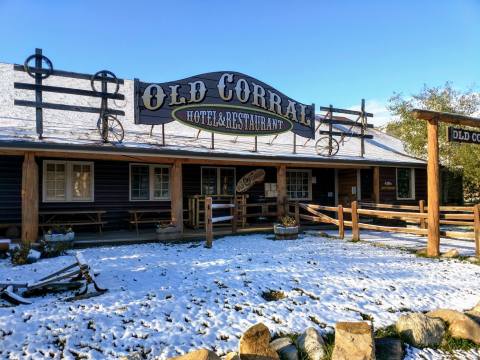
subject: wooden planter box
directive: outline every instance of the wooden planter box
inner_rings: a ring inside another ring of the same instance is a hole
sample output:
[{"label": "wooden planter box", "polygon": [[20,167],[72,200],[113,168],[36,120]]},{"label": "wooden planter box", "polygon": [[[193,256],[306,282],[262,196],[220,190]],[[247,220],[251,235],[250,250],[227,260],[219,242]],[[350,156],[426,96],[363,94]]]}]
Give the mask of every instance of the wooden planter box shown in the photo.
[{"label": "wooden planter box", "polygon": [[274,224],[274,231],[276,240],[294,240],[298,238],[298,234],[299,228],[298,226],[291,226],[287,227],[280,224]]},{"label": "wooden planter box", "polygon": [[156,234],[158,242],[159,241],[166,242],[180,240],[181,236],[180,232],[176,227],[172,226],[167,226],[169,227],[160,227],[156,229]]}]

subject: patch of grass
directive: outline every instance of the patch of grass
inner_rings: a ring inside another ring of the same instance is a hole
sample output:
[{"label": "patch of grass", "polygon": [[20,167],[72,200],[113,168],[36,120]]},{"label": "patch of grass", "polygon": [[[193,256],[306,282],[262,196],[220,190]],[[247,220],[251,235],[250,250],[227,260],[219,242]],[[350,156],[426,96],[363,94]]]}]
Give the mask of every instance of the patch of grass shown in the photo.
[{"label": "patch of grass", "polygon": [[270,302],[271,301],[278,301],[283,299],[287,297],[283,291],[277,290],[271,290],[270,288],[270,290],[262,292],[261,296],[262,296],[263,299]]},{"label": "patch of grass", "polygon": [[400,336],[397,331],[395,324],[392,324],[392,325],[381,328],[376,329],[374,333],[375,338],[383,338],[387,337],[394,338],[400,338]]},{"label": "patch of grass", "polygon": [[447,332],[439,347],[439,349],[440,349],[447,352],[452,353],[459,350],[468,351],[472,350],[473,349],[480,349],[480,346],[476,344],[469,340],[459,339],[452,338],[449,332]]}]

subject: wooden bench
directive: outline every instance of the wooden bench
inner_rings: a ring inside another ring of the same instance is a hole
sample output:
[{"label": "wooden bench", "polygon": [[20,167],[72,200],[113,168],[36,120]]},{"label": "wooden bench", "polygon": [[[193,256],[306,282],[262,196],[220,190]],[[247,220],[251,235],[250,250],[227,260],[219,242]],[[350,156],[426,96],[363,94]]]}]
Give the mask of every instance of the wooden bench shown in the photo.
[{"label": "wooden bench", "polygon": [[[102,220],[102,215],[106,213],[106,211],[100,210],[84,210],[80,211],[43,211],[39,212],[39,215],[42,219],[39,224],[39,226],[43,232],[45,227],[65,226],[83,226],[94,225],[98,226],[99,233],[102,233],[102,228],[107,222]],[[78,217],[84,218],[79,220]],[[65,219],[66,216],[70,219]]]},{"label": "wooden bench", "polygon": [[134,209],[128,211],[130,215],[129,224],[131,225],[135,225],[137,236],[139,235],[139,224],[145,224],[166,223],[170,223],[172,219],[168,219],[157,217],[159,216],[152,217],[152,215],[156,215],[168,213],[171,214],[171,209]]}]

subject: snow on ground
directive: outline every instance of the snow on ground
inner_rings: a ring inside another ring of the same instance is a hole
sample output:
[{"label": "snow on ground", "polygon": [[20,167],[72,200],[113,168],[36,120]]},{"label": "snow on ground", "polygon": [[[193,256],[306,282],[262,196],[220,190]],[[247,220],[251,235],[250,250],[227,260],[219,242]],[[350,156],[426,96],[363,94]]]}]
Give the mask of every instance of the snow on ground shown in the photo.
[{"label": "snow on ground", "polygon": [[[174,245],[149,244],[85,249],[82,254],[101,273],[99,278],[110,290],[101,296],[81,301],[65,302],[66,293],[34,298],[34,304],[0,308],[0,357],[8,359],[42,359],[48,356],[57,359],[72,359],[82,354],[93,359],[115,358],[130,351],[145,351],[149,357],[162,359],[200,347],[213,347],[220,355],[237,348],[241,333],[256,322],[263,322],[274,332],[299,332],[312,325],[328,331],[339,320],[362,320],[362,314],[372,316],[376,328],[392,324],[403,312],[411,310],[421,311],[441,307],[463,310],[474,306],[480,299],[480,266],[456,260],[424,259],[404,251],[375,247],[367,243],[354,243],[307,234],[297,241],[272,241],[269,235],[230,236],[215,241],[212,249],[190,244]],[[74,261],[71,255],[42,261],[29,265],[12,267],[8,260],[0,260],[0,280],[24,281],[39,278]],[[410,349],[409,359],[442,359],[440,353]],[[261,297],[261,293],[270,289],[284,291],[287,296],[284,300],[268,302]]]}]

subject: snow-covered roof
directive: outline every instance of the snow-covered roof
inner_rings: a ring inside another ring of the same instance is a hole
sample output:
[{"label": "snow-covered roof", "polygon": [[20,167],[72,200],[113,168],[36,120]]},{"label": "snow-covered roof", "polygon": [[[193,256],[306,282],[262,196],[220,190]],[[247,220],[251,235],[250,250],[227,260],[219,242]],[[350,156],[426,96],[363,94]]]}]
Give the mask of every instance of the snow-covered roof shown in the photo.
[{"label": "snow-covered roof", "polygon": [[[408,155],[401,141],[378,130],[369,128],[365,134],[373,135],[373,139],[365,139],[365,157],[360,157],[360,138],[346,138],[337,154],[332,157],[318,155],[315,149],[315,140],[310,140],[297,136],[296,154],[293,153],[293,133],[289,132],[279,135],[274,141],[272,136],[258,137],[258,151],[254,152],[254,138],[215,134],[215,148],[211,149],[211,134],[205,131],[198,134],[198,130],[175,121],[165,124],[165,146],[162,146],[161,126],[156,126],[150,136],[151,127],[147,125],[138,125],[134,123],[134,109],[133,80],[126,80],[120,87],[120,93],[125,94],[125,100],[109,100],[109,107],[125,111],[125,116],[118,116],[125,130],[125,140],[120,144],[104,144],[96,128],[98,114],[43,109],[43,138],[39,141],[35,128],[35,108],[14,106],[14,99],[35,101],[34,91],[14,89],[14,82],[34,83],[33,79],[24,72],[14,70],[13,65],[0,63],[0,147],[26,147],[60,149],[80,149],[124,153],[137,152],[161,155],[178,155],[204,158],[209,157],[224,157],[228,158],[247,157],[253,159],[283,160],[327,163],[332,162],[353,163],[357,162],[368,163],[424,165],[424,161]],[[96,107],[100,106],[100,98],[43,92],[43,102]],[[44,85],[50,85],[90,90],[90,81],[56,76],[51,76],[43,81]],[[336,131],[348,130],[349,125],[335,125]],[[327,126],[322,124],[321,129],[327,130]]]}]

